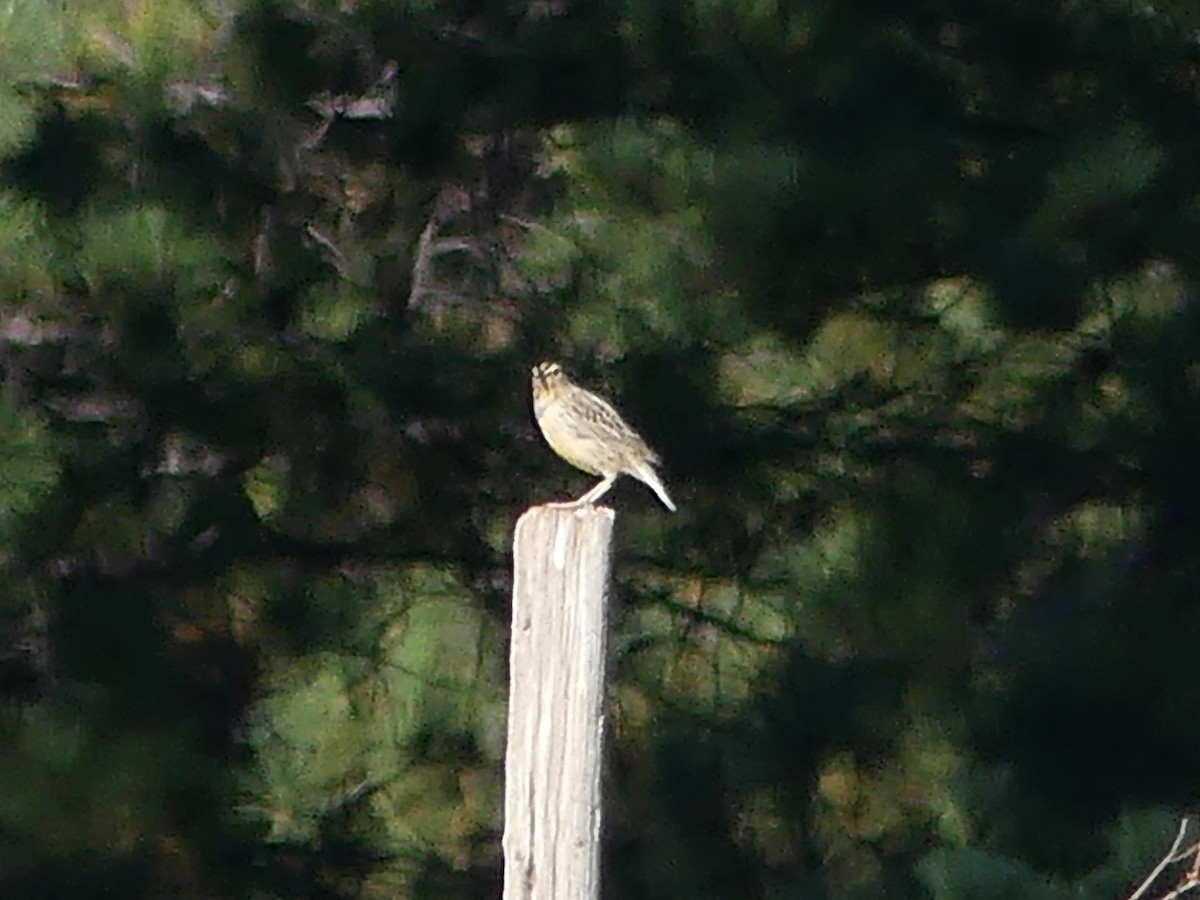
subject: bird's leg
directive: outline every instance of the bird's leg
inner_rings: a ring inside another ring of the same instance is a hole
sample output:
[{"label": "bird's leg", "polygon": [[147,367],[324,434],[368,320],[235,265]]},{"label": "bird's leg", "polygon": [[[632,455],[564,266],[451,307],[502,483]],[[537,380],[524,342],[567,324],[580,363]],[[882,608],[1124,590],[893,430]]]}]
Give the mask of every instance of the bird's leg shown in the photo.
[{"label": "bird's leg", "polygon": [[618,475],[614,475],[606,476],[595,486],[575,502],[578,505],[588,505],[593,504],[603,496],[613,485]]}]

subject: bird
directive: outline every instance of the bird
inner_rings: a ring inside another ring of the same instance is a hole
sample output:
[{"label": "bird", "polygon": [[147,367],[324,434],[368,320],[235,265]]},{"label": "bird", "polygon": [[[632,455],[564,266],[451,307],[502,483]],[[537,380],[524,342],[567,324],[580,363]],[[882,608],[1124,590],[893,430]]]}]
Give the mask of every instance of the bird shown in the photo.
[{"label": "bird", "polygon": [[532,368],[532,394],[535,419],[546,441],[554,452],[573,466],[589,474],[601,476],[602,480],[569,506],[592,505],[609,490],[621,474],[627,474],[650,487],[666,507],[674,513],[677,508],[654,469],[660,458],[607,401],[571,381],[557,362],[542,362]]}]

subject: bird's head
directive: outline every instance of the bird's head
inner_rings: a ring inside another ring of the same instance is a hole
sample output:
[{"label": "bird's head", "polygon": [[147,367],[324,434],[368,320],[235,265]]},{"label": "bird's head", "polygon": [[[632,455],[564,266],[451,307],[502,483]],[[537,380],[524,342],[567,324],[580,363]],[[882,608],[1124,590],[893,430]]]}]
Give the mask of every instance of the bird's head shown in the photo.
[{"label": "bird's head", "polygon": [[535,395],[551,395],[560,390],[568,384],[567,378],[560,365],[555,362],[542,362],[532,367],[532,384]]}]

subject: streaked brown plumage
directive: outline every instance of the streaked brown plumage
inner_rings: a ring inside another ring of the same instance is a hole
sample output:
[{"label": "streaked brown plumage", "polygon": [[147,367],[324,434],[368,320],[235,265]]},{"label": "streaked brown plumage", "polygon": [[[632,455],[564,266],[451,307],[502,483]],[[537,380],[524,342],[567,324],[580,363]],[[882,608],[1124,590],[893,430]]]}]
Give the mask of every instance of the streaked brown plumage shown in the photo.
[{"label": "streaked brown plumage", "polygon": [[579,504],[594,503],[607,492],[620,474],[627,474],[645,483],[671,511],[677,510],[653,467],[659,460],[657,455],[605,400],[570,381],[557,363],[543,362],[532,368],[532,388],[535,418],[548,444],[562,458],[577,468],[603,478],[598,484],[575,502]]}]

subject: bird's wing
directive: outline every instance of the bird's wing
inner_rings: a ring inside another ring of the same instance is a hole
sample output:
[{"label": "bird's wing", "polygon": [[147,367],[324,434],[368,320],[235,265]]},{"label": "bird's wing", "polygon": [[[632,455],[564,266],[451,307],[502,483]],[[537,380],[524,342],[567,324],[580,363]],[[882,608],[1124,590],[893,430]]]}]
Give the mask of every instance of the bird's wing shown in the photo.
[{"label": "bird's wing", "polygon": [[627,424],[614,407],[602,398],[594,394],[587,392],[593,402],[584,406],[584,416],[600,429],[608,431],[631,445],[648,460],[652,463],[659,463],[659,457],[633,428]]}]

